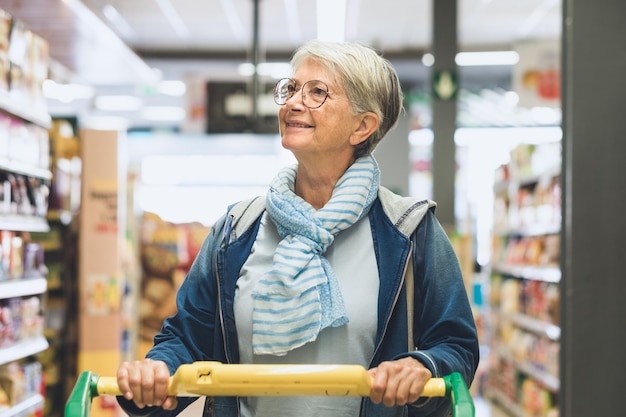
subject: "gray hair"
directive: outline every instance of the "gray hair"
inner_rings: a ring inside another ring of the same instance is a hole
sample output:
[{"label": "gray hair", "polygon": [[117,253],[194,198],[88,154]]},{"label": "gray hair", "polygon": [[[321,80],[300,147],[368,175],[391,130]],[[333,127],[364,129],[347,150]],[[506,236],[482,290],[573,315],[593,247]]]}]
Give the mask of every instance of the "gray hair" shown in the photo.
[{"label": "gray hair", "polygon": [[386,134],[397,123],[400,112],[403,107],[403,94],[396,71],[388,60],[384,58],[371,48],[362,44],[347,42],[325,42],[314,40],[306,43],[296,50],[291,62],[294,72],[305,60],[312,60],[325,66],[330,72],[337,82],[342,82],[355,113],[373,112],[378,115],[380,122],[378,129],[366,140],[357,146],[355,150],[355,158],[371,153]]}]

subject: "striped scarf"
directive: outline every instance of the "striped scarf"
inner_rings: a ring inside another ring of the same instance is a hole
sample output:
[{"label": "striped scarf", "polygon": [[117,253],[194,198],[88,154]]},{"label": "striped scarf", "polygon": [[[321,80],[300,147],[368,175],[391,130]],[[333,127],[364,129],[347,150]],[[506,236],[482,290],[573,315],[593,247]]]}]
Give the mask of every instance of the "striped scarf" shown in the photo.
[{"label": "striped scarf", "polygon": [[331,198],[324,207],[317,211],[308,203],[294,193],[296,165],[282,169],[272,183],[267,195],[267,211],[276,224],[281,238],[274,255],[272,269],[260,279],[253,293],[253,349],[255,354],[269,354],[281,356],[292,350],[316,339],[319,332],[326,327],[339,327],[348,322],[340,289],[329,262],[323,255],[334,240],[334,236],[339,232],[346,229],[366,215],[377,195],[379,183],[379,167],[372,156],[364,156],[356,161],[344,174],[335,186]]}]

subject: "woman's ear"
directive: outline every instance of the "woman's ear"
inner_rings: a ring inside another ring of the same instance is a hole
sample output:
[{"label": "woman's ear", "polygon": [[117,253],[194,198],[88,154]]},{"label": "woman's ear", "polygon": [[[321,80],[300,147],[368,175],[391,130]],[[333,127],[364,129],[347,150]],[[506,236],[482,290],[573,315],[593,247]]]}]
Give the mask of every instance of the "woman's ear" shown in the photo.
[{"label": "woman's ear", "polygon": [[366,140],[379,128],[380,120],[377,114],[373,112],[366,112],[358,115],[356,128],[353,133],[350,139],[350,143],[355,146]]}]

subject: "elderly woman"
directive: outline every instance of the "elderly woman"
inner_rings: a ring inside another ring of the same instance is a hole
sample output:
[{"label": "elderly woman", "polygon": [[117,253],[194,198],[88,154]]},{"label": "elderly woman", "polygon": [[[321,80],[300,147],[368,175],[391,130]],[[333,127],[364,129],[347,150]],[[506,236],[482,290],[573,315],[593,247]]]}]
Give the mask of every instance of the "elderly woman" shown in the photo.
[{"label": "elderly woman", "polygon": [[370,48],[358,44],[311,41],[297,50],[292,60],[293,76],[276,83],[275,100],[280,107],[279,123],[282,145],[293,153],[298,163],[280,170],[265,196],[239,203],[214,225],[177,296],[177,313],[166,320],[145,360],[122,363],[117,373],[119,387],[125,395],[118,400],[129,415],[175,415],[194,399],[166,395],[168,377],[182,364],[210,360],[225,363],[298,364],[357,364],[367,368],[372,378],[370,397],[207,397],[204,415],[223,416],[268,417],[449,415],[449,405],[446,399],[419,398],[427,379],[459,371],[470,384],[478,363],[477,334],[457,258],[434,214],[434,203],[399,196],[379,185],[379,169],[371,152],[397,121],[402,105],[402,93],[397,75],[390,63]]}]

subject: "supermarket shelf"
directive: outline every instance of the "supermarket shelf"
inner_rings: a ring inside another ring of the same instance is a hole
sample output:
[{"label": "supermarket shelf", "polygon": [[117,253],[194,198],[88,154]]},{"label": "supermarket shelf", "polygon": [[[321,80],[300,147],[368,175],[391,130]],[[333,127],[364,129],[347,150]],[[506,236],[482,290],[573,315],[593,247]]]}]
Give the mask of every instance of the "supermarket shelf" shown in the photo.
[{"label": "supermarket shelf", "polygon": [[6,92],[0,92],[0,109],[12,114],[20,118],[48,129],[51,125],[51,117],[44,108],[38,111],[31,106],[23,100],[19,100]]},{"label": "supermarket shelf", "polygon": [[50,230],[49,225],[46,219],[41,217],[25,215],[18,215],[2,214],[0,217],[0,230],[2,230],[32,232],[41,232],[45,233]]},{"label": "supermarket shelf", "polygon": [[503,348],[497,350],[499,356],[500,356],[511,362],[518,370],[532,378],[543,385],[548,390],[557,393],[560,387],[560,383],[559,379],[538,365],[531,362],[530,361],[518,360],[509,352]]},{"label": "supermarket shelf", "polygon": [[42,294],[46,292],[47,288],[47,281],[45,277],[38,277],[36,278],[16,279],[4,281],[0,281],[0,299],[19,297]]},{"label": "supermarket shelf", "polygon": [[559,341],[561,332],[561,330],[559,326],[522,314],[502,314],[503,318],[514,323],[519,327],[554,341]]},{"label": "supermarket shelf", "polygon": [[24,340],[5,348],[0,348],[0,365],[4,364],[36,354],[45,350],[49,347],[47,340],[43,336],[38,338]]},{"label": "supermarket shelf", "polygon": [[517,266],[513,265],[505,265],[494,265],[493,270],[498,273],[524,279],[541,281],[553,283],[559,283],[561,278],[561,270],[557,267],[547,267],[527,266],[521,265]]},{"label": "supermarket shelf", "polygon": [[520,187],[532,184],[548,179],[556,177],[560,177],[561,173],[561,164],[553,166],[540,173],[522,176],[512,180],[518,183]]},{"label": "supermarket shelf", "polygon": [[59,222],[64,225],[68,225],[71,223],[73,216],[72,212],[67,210],[48,210],[47,219],[51,222]]},{"label": "supermarket shelf", "polygon": [[38,410],[43,408],[44,402],[44,397],[38,394],[30,397],[6,410],[0,408],[0,417],[11,417],[25,415],[32,415],[34,411]]},{"label": "supermarket shelf", "polygon": [[520,406],[508,398],[508,397],[498,390],[493,389],[488,391],[485,395],[487,399],[496,404],[504,410],[506,414],[515,417],[525,417],[523,411]]},{"label": "supermarket shelf", "polygon": [[561,232],[561,225],[552,223],[538,223],[540,224],[523,226],[518,228],[500,229],[494,230],[494,235],[497,236],[507,237],[508,236],[518,236],[529,237],[549,235],[558,234]]},{"label": "supermarket shelf", "polygon": [[7,158],[0,158],[0,170],[31,177],[41,178],[49,181],[52,177],[52,173],[50,170],[33,166],[30,164],[24,162],[7,160]]}]

